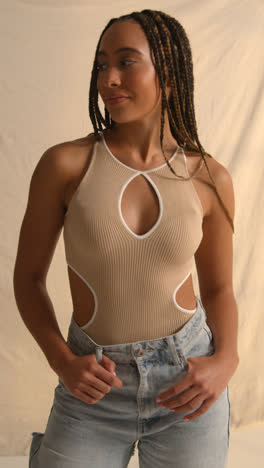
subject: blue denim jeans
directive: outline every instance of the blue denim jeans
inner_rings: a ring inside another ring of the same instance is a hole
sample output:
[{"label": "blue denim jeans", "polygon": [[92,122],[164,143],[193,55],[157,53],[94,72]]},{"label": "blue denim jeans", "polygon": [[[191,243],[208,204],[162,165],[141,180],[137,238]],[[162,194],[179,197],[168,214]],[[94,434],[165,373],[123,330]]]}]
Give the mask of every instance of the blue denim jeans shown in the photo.
[{"label": "blue denim jeans", "polygon": [[45,433],[33,432],[29,460],[29,468],[126,468],[137,444],[140,468],[225,468],[229,445],[230,404],[227,386],[218,399],[204,414],[191,421],[184,422],[182,417],[195,411],[200,405],[188,412],[179,413],[160,407],[156,400],[158,395],[183,379],[188,370],[187,358],[191,357],[208,356],[214,353],[214,346],[212,333],[206,322],[206,313],[200,298],[196,296],[197,302],[196,310],[188,322],[175,334],[148,341],[103,346],[96,343],[81,329],[72,317],[68,332],[67,344],[76,355],[82,356],[94,352],[99,363],[103,353],[116,363],[116,374],[123,382],[123,387],[119,389],[114,388],[95,404],[90,405],[75,397],[67,390],[60,378],[57,386],[54,391],[54,401],[49,415]]}]

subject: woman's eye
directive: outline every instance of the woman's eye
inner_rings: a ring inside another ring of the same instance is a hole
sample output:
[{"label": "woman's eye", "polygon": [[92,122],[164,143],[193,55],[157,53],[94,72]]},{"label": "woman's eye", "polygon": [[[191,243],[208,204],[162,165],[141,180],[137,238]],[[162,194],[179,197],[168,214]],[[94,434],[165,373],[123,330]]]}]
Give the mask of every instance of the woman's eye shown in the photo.
[{"label": "woman's eye", "polygon": [[[127,60],[123,60],[119,63],[123,63],[121,64],[125,63],[129,65],[130,65],[135,62]],[[102,66],[103,68],[104,64],[97,64],[96,68],[97,68],[98,71],[102,70]]]}]

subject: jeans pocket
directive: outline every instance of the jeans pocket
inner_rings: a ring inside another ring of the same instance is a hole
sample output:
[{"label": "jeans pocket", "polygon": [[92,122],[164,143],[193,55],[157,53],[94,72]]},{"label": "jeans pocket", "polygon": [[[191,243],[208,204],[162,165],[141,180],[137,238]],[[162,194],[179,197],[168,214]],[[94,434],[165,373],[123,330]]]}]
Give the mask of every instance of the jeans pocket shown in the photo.
[{"label": "jeans pocket", "polygon": [[204,328],[208,335],[210,340],[213,340],[213,335],[211,330],[206,321],[204,327]]},{"label": "jeans pocket", "polygon": [[186,367],[188,367],[187,359],[193,357],[204,357],[211,356],[214,352],[213,336],[211,331],[206,322],[195,337],[193,337],[193,342],[191,339],[191,343],[188,348],[184,350],[183,354],[185,362]]}]

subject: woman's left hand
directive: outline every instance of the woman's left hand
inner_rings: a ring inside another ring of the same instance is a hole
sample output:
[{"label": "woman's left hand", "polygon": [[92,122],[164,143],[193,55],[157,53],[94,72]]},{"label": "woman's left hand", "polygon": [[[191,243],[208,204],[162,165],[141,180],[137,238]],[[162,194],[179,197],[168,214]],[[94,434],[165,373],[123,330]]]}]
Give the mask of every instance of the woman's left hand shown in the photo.
[{"label": "woman's left hand", "polygon": [[[231,358],[216,353],[210,356],[192,357],[187,359],[188,367],[188,371],[185,377],[179,382],[158,396],[162,402],[161,406],[175,411],[178,413],[182,413],[190,411],[201,405],[196,411],[184,417],[183,421],[193,420],[205,413],[221,395],[235,371],[238,365],[238,358]],[[164,402],[162,401],[172,398],[170,401]]]}]

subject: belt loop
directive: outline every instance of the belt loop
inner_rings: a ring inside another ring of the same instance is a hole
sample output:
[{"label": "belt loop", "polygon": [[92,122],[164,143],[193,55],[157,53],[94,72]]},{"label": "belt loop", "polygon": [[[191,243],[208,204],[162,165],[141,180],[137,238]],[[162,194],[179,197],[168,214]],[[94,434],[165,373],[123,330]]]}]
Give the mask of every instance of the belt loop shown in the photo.
[{"label": "belt loop", "polygon": [[175,361],[176,365],[179,364],[181,364],[181,361],[174,342],[173,337],[172,335],[166,337],[166,340],[168,344],[168,346],[173,357]]},{"label": "belt loop", "polygon": [[95,352],[96,354],[96,359],[98,363],[101,363],[102,359],[103,347],[99,346],[101,347],[96,346]]}]

